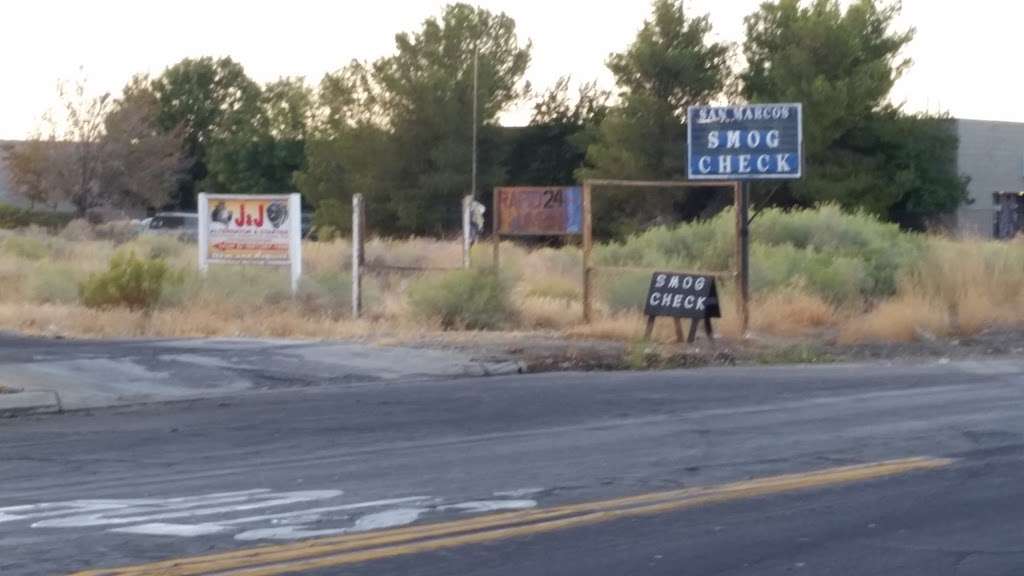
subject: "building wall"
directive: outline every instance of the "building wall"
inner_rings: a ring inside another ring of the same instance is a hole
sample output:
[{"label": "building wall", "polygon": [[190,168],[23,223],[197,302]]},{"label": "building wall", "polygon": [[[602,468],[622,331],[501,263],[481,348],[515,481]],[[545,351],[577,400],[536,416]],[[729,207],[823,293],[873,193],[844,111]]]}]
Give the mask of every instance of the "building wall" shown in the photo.
[{"label": "building wall", "polygon": [[1024,123],[965,120],[957,120],[957,130],[960,141],[958,157],[958,171],[971,179],[968,188],[969,198],[974,201],[961,207],[957,213],[957,228],[962,233],[993,237],[995,210],[992,193],[998,191],[1024,191]]}]

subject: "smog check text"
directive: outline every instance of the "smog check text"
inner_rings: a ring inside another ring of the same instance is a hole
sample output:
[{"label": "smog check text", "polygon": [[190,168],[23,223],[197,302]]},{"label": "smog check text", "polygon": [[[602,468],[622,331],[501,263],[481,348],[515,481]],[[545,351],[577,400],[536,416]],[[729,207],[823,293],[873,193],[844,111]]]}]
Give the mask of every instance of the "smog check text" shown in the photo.
[{"label": "smog check text", "polygon": [[[700,156],[696,167],[700,174],[784,174],[796,172],[796,154],[778,151],[782,143],[782,132],[777,129],[754,130],[746,129],[727,130],[708,130],[704,149],[708,151],[721,151],[721,154]],[[697,122],[702,125],[715,124],[727,124],[748,120],[787,120],[790,116],[790,109],[784,106],[772,107],[755,107],[701,109]]]},{"label": "smog check text", "polygon": [[[653,306],[669,307],[678,309],[697,310],[702,311],[706,309],[707,296],[688,295],[677,293],[652,291],[650,297],[649,304]],[[655,278],[654,290],[663,288],[667,290],[692,290],[698,292],[702,291],[706,285],[706,278],[698,277],[660,274]]]}]

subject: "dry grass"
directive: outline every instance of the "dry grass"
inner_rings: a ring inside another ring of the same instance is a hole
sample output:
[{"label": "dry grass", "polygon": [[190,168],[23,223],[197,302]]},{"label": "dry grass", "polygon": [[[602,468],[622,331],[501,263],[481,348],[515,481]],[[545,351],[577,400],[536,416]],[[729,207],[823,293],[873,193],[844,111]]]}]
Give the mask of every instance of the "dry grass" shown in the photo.
[{"label": "dry grass", "polygon": [[910,295],[906,295],[898,298],[883,302],[865,314],[851,318],[841,327],[838,341],[842,344],[876,343],[883,342],[911,342],[925,337],[945,334],[949,328],[948,318],[943,309],[927,299]]},{"label": "dry grass", "polygon": [[[304,281],[297,299],[289,295],[284,270],[216,266],[204,280],[196,271],[196,248],[167,238],[103,239],[103,235],[77,224],[61,235],[49,236],[39,230],[0,233],[0,328],[32,333],[108,337],[160,336],[169,337],[269,337],[353,339],[374,338],[408,339],[439,333],[439,323],[415,318],[409,307],[409,289],[439,273],[371,272],[364,281],[366,320],[350,320],[348,294],[351,247],[345,239],[304,245]],[[811,288],[796,282],[756,295],[751,305],[752,329],[759,334],[792,337],[819,337],[823,332],[838,333],[841,343],[910,341],[931,335],[973,334],[993,326],[1024,326],[1024,244],[928,238],[920,260],[900,272],[898,290],[894,297],[839,304]],[[595,304],[595,322],[581,325],[580,254],[577,248],[527,250],[522,246],[502,243],[502,277],[510,287],[515,319],[509,330],[539,331],[571,337],[635,341],[643,336],[645,322],[634,294],[642,278],[621,274],[605,278]],[[90,310],[77,303],[77,284],[90,274],[104,269],[118,250],[163,259],[183,275],[182,283],[167,290],[160,306],[149,314],[124,310]],[[425,239],[391,240],[378,239],[367,243],[370,263],[454,269],[462,262],[460,242]],[[721,289],[723,317],[714,324],[718,335],[737,339],[740,330],[728,282]],[[483,244],[473,248],[472,261],[476,267],[491,266],[491,245]],[[676,340],[671,320],[659,319],[654,340],[668,343]]]},{"label": "dry grass", "polygon": [[839,315],[838,311],[821,297],[797,289],[772,294],[754,301],[751,306],[752,316],[752,329],[757,332],[788,336],[800,336],[819,329],[835,325]]}]

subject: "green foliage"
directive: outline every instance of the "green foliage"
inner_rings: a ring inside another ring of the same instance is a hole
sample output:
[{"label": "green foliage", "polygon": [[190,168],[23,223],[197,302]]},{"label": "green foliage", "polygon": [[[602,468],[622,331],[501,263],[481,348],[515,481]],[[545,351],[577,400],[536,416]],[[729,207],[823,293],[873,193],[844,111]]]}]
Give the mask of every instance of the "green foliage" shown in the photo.
[{"label": "green foliage", "polygon": [[651,273],[635,271],[617,271],[598,275],[597,287],[602,298],[611,311],[634,311],[644,308],[645,296],[650,283]]},{"label": "green foliage", "polygon": [[16,207],[0,203],[0,229],[14,229],[32,226],[38,226],[52,230],[61,228],[68,224],[73,218],[73,214],[47,211],[35,211]]},{"label": "green foliage", "polygon": [[67,265],[47,263],[40,263],[35,269],[31,275],[26,278],[28,294],[32,301],[39,303],[57,303],[68,304],[77,302],[79,297],[79,276],[74,269]]},{"label": "green foliage", "polygon": [[[866,213],[846,213],[833,204],[811,210],[768,209],[758,216],[751,228],[751,284],[754,295],[791,287],[802,287],[836,304],[855,303],[864,299],[895,294],[899,276],[921,257],[925,246],[922,238],[900,231],[898,225],[885,223]],[[631,237],[624,242],[595,246],[594,258],[597,265],[661,268],[684,271],[729,271],[732,267],[734,256],[734,216],[730,209],[711,219],[669,227],[657,227]],[[639,274],[634,279],[625,273],[600,280],[608,285],[601,290],[612,309],[640,305],[650,274]]]},{"label": "green foliage", "polygon": [[766,2],[746,20],[747,36],[743,47],[748,66],[740,75],[743,95],[751,102],[803,102],[804,110],[805,179],[785,185],[786,192],[805,203],[835,202],[847,208],[863,208],[875,214],[895,218],[909,226],[921,227],[930,216],[952,210],[965,198],[965,183],[956,172],[957,139],[952,125],[945,117],[907,116],[887,104],[888,93],[911,62],[899,54],[913,37],[913,31],[892,31],[900,8],[898,3],[882,4],[876,0],[857,0],[843,10],[837,0],[814,0],[808,4],[793,0]]},{"label": "green foliage", "polygon": [[134,310],[150,310],[159,302],[165,285],[177,281],[175,276],[164,261],[156,259],[138,259],[133,252],[122,252],[115,255],[111,260],[107,271],[90,275],[88,279],[80,285],[80,297],[83,304],[91,308],[106,308],[122,306]]},{"label": "green foliage", "polygon": [[300,283],[297,299],[306,314],[325,315],[334,319],[349,317],[351,310],[351,276],[349,272],[341,272],[333,271],[304,276]]},{"label": "green foliage", "polygon": [[458,229],[458,200],[471,189],[471,181],[466,161],[471,155],[472,114],[473,90],[473,46],[477,46],[479,73],[478,122],[482,127],[479,133],[479,189],[487,190],[501,179],[501,170],[493,125],[503,109],[525,96],[525,86],[520,82],[530,60],[530,46],[520,47],[514,20],[506,15],[480,10],[469,4],[460,3],[448,6],[440,19],[429,18],[415,34],[400,34],[396,37],[397,53],[374,64],[374,75],[382,89],[382,103],[393,129],[397,178],[391,200],[397,226],[415,233],[434,233],[447,229]]},{"label": "green foliage", "polygon": [[162,259],[167,260],[175,258],[181,255],[189,245],[172,236],[160,235],[142,235],[135,238],[126,246],[121,250],[138,251],[144,258],[155,259]]},{"label": "green foliage", "polygon": [[489,330],[501,328],[509,322],[513,314],[508,287],[489,269],[471,269],[449,272],[439,276],[422,278],[409,288],[409,301],[412,311],[423,318],[438,320],[445,329]]},{"label": "green foliage", "polygon": [[319,240],[328,241],[344,236],[351,232],[352,216],[351,203],[344,203],[334,198],[327,198],[318,202],[313,219],[313,225]]},{"label": "green foliage", "polygon": [[[728,45],[710,42],[711,26],[707,16],[689,17],[681,4],[672,0],[656,0],[650,17],[626,52],[611,55],[608,64],[620,90],[621,105],[608,113],[587,153],[587,167],[579,172],[579,177],[602,177],[626,179],[671,179],[684,175],[685,139],[684,121],[687,106],[709,102],[721,95],[729,78]],[[617,221],[633,226],[641,216],[671,212],[671,205],[666,206],[666,197],[637,194],[636,190],[617,190],[605,189],[594,201],[596,219],[595,228],[601,235],[617,229]]]},{"label": "green foliage", "polygon": [[26,235],[11,235],[4,239],[1,246],[3,251],[16,257],[28,260],[41,260],[49,256],[50,252],[47,241],[41,237]]},{"label": "green foliage", "polygon": [[215,190],[228,193],[283,193],[292,189],[294,173],[303,167],[305,159],[305,143],[313,108],[313,93],[300,78],[283,78],[263,86],[254,110],[245,109],[224,119],[223,133],[210,143],[208,156],[209,184]]},{"label": "green foliage", "polygon": [[545,275],[537,278],[529,277],[525,294],[529,297],[549,298],[569,300],[578,300],[581,296],[581,289],[578,279],[574,277],[570,279],[564,276],[554,275]]},{"label": "green foliage", "polygon": [[159,107],[158,122],[163,131],[183,130],[187,156],[192,161],[189,176],[183,179],[179,188],[179,201],[191,202],[198,183],[209,176],[208,153],[211,142],[236,134],[244,127],[253,124],[259,113],[260,87],[248,77],[240,64],[227,57],[216,59],[203,57],[198,59],[187,58],[168,68],[150,84]]},{"label": "green foliage", "polygon": [[529,126],[519,130],[505,158],[508,181],[515,184],[530,185],[570,185],[576,182],[575,173],[583,164],[588,146],[592,143],[598,126],[607,113],[609,93],[599,89],[595,83],[583,84],[579,89],[576,101],[571,103],[569,96],[569,77],[561,77],[554,87],[544,94],[534,106],[534,113]]}]

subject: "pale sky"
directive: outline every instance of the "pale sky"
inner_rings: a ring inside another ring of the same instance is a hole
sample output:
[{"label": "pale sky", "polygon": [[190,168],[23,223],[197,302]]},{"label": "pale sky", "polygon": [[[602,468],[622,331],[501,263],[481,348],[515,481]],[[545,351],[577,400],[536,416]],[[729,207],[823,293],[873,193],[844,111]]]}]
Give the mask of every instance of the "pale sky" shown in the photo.
[{"label": "pale sky", "polygon": [[[353,59],[370,60],[392,53],[395,32],[416,30],[427,16],[440,14],[446,2],[434,0],[287,0],[177,0],[170,2],[115,0],[11,0],[0,9],[0,140],[28,137],[55,100],[57,79],[75,79],[83,68],[92,92],[118,91],[137,72],[156,74],[184,57],[228,55],[243,64],[250,76],[262,83],[283,76],[304,76],[310,84]],[[896,87],[892,98],[911,111],[945,111],[962,118],[1024,121],[1024,106],[1020,105],[1019,40],[1024,3],[1006,0],[905,0],[901,25],[917,27],[918,35],[906,53],[916,62]],[[534,41],[533,60],[526,77],[538,92],[550,86],[561,75],[570,74],[577,83],[595,79],[609,89],[614,83],[603,64],[610,52],[624,50],[650,12],[648,0],[478,0],[481,7],[510,14],[516,21],[521,39]],[[756,9],[760,0],[687,0],[688,10],[710,13],[718,41],[742,42],[743,17]],[[529,103],[503,115],[505,124],[519,124],[529,120]]]}]

